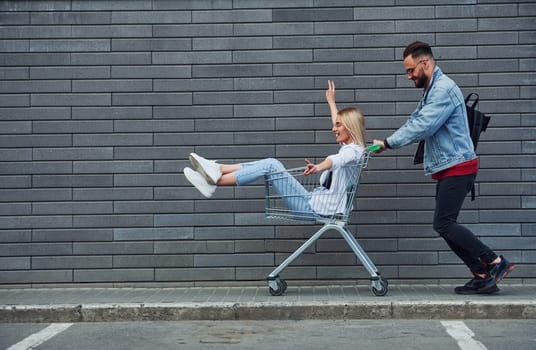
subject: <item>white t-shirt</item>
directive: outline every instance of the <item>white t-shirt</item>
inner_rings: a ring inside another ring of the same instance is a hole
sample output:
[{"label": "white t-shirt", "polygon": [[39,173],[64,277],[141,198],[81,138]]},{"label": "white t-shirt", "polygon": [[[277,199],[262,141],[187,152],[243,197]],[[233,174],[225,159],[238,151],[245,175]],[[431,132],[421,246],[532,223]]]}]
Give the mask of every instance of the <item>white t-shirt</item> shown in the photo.
[{"label": "white t-shirt", "polygon": [[[323,186],[318,187],[312,192],[312,196],[309,202],[315,213],[325,216],[330,216],[337,213],[344,213],[346,207],[348,186],[353,185],[355,181],[357,173],[360,169],[358,165],[364,150],[361,146],[353,144],[348,144],[342,146],[337,154],[327,156],[333,162],[330,171],[333,171],[331,184],[329,189]],[[325,171],[321,174],[320,183],[323,184],[328,176],[329,171]]]}]

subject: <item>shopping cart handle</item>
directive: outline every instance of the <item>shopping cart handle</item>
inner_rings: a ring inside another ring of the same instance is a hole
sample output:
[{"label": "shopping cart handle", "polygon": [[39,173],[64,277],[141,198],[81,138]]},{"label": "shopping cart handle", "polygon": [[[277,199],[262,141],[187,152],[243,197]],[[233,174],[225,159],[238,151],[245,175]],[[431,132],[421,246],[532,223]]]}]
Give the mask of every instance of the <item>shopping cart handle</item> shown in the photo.
[{"label": "shopping cart handle", "polygon": [[367,147],[369,151],[374,153],[375,152],[376,152],[381,149],[381,145],[379,144],[375,144],[371,145]]}]

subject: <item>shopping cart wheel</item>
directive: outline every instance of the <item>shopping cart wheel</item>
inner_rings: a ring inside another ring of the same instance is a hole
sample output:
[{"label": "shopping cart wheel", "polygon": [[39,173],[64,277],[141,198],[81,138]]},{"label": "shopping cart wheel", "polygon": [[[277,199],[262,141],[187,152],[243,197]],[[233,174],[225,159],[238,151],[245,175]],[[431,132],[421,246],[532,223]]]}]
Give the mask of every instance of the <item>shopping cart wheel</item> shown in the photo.
[{"label": "shopping cart wheel", "polygon": [[283,280],[278,277],[275,278],[268,281],[269,287],[269,291],[272,296],[281,296],[285,292],[287,288],[287,284],[285,280]]},{"label": "shopping cart wheel", "polygon": [[388,281],[380,276],[378,279],[372,281],[371,287],[372,291],[375,296],[385,296],[388,290]]}]

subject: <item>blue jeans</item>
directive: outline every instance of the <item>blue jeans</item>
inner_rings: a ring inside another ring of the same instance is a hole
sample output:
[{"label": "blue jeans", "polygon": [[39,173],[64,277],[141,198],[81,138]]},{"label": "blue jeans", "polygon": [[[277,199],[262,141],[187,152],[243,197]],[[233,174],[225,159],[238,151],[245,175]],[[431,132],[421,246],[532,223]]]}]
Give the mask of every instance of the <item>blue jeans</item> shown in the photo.
[{"label": "blue jeans", "polygon": [[272,184],[273,187],[281,197],[291,212],[298,216],[314,219],[314,214],[309,202],[312,194],[306,190],[295,178],[288,173],[280,161],[272,158],[268,158],[260,160],[240,164],[242,168],[234,173],[237,185],[240,186],[251,183],[268,174],[268,179]]}]

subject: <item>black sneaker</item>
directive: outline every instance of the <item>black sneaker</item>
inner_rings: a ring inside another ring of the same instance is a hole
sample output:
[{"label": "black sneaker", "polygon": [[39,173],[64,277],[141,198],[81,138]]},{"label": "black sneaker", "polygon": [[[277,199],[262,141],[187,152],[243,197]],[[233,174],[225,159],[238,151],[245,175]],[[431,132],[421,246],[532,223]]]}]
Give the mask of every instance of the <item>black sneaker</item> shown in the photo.
[{"label": "black sneaker", "polygon": [[489,275],[493,276],[493,279],[494,277],[496,283],[499,283],[504,278],[512,271],[515,269],[515,265],[511,263],[501,255],[501,257],[500,255],[501,260],[500,262],[496,264],[491,266],[489,270]]},{"label": "black sneaker", "polygon": [[464,295],[479,294],[491,294],[495,293],[499,291],[499,289],[496,284],[494,278],[490,275],[486,276],[488,277],[483,278],[476,276],[472,279],[462,286],[455,287],[455,293]]}]

